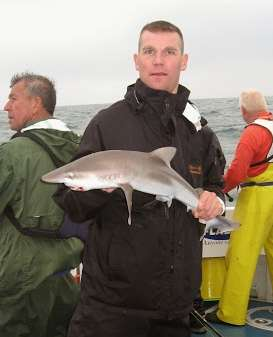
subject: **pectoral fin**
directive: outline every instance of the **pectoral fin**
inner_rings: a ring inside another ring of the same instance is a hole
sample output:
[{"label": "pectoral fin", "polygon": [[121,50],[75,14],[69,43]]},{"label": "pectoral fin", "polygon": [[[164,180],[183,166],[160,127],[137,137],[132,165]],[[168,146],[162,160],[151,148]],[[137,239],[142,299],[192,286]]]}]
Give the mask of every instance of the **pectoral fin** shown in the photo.
[{"label": "pectoral fin", "polygon": [[132,195],[133,189],[129,184],[125,184],[123,185],[119,185],[120,187],[123,191],[125,195],[126,200],[128,209],[128,224],[131,225],[131,217],[132,199]]}]

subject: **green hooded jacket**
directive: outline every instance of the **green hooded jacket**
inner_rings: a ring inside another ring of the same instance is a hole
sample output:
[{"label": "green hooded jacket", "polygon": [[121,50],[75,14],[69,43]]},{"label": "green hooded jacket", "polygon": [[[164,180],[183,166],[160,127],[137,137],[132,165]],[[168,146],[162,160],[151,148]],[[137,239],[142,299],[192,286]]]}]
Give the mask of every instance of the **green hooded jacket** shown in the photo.
[{"label": "green hooded jacket", "polygon": [[[46,151],[31,139],[23,137],[18,137],[0,145],[0,255],[0,300],[1,304],[14,302],[26,293],[36,288],[47,278],[55,273],[75,268],[80,262],[80,257],[83,247],[82,242],[77,238],[65,239],[51,239],[24,235],[19,232],[4,214],[5,207],[10,205],[16,218],[23,227],[35,227],[47,229],[56,229],[61,225],[64,214],[60,207],[54,202],[51,196],[57,190],[57,185],[44,183],[39,178],[44,174],[55,169],[55,165]],[[35,129],[31,131],[50,147],[51,151],[63,162],[70,162],[80,142],[80,137],[70,131],[62,131],[54,129]]]}]

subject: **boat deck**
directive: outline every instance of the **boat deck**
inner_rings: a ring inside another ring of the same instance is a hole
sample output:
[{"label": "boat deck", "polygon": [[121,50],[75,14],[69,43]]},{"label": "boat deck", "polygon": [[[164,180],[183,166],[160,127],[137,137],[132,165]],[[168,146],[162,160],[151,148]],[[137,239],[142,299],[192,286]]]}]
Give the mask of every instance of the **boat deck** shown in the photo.
[{"label": "boat deck", "polygon": [[[251,300],[249,309],[248,314],[248,321],[246,325],[241,327],[232,326],[221,324],[212,324],[215,329],[225,337],[273,337],[273,302],[263,302],[255,300]],[[198,334],[192,334],[192,337],[196,337],[201,336],[208,337],[217,336],[211,331],[207,331],[207,333],[202,335]],[[210,304],[210,310],[211,308],[215,303]]]}]

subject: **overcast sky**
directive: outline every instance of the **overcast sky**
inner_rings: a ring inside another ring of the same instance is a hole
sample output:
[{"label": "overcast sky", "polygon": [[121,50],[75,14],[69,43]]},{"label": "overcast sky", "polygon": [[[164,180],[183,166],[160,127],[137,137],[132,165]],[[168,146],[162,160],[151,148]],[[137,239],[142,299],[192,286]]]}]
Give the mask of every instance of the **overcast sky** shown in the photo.
[{"label": "overcast sky", "polygon": [[189,55],[188,69],[182,73],[181,82],[191,90],[193,98],[234,97],[243,89],[255,87],[263,91],[265,95],[273,96],[273,0],[114,0],[0,0],[0,110],[6,100],[9,90],[9,80],[14,73],[28,70],[48,76],[55,80],[58,94],[57,105],[109,103],[119,99],[124,95],[127,85],[133,83],[138,75],[134,68],[133,55],[137,50],[137,43],[139,32],[145,23],[160,19],[171,21],[182,29],[185,41],[185,50]]}]

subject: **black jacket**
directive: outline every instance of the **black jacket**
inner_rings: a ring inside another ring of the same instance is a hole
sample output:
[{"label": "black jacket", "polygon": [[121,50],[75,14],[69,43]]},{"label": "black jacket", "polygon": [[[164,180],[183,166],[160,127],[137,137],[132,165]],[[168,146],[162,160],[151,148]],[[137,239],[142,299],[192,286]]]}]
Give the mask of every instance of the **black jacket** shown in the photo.
[{"label": "black jacket", "polygon": [[[114,310],[123,310],[153,317],[170,318],[188,314],[200,287],[201,268],[200,224],[181,202],[174,200],[170,209],[163,203],[155,200],[153,195],[141,193],[137,191],[133,191],[132,225],[128,226],[127,220],[128,216],[127,206],[123,192],[118,189],[111,194],[98,190],[79,193],[62,187],[56,196],[56,200],[69,214],[74,221],[82,221],[95,216],[94,224],[89,232],[84,258],[81,304],[89,303],[93,300],[107,304]],[[85,131],[77,158],[93,152],[115,149],[134,150],[148,152],[164,146],[176,146],[177,152],[171,163],[173,168],[194,186],[214,191],[221,197],[222,177],[225,161],[218,140],[208,126],[203,126],[201,131],[197,132],[195,128],[182,114],[188,101],[189,91],[181,85],[176,95],[148,88],[139,79],[135,85],[129,86],[124,100],[120,101],[101,111],[93,118]]]}]

